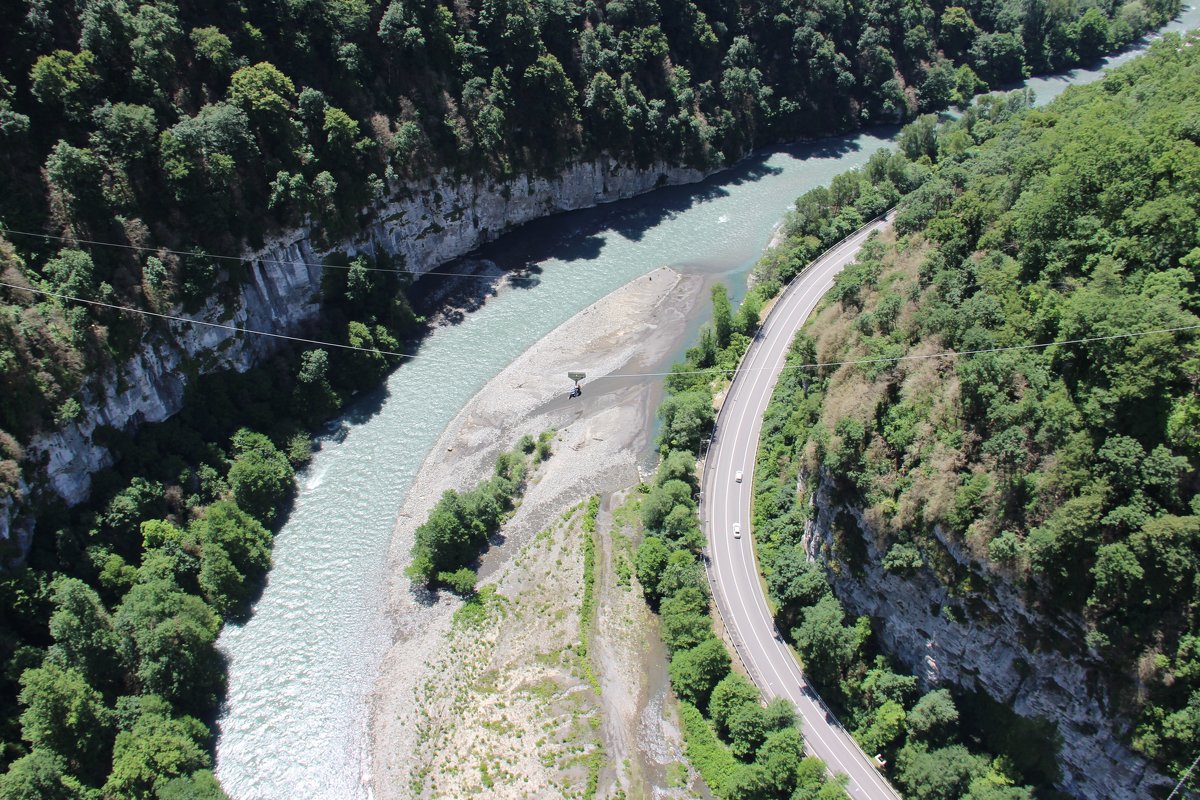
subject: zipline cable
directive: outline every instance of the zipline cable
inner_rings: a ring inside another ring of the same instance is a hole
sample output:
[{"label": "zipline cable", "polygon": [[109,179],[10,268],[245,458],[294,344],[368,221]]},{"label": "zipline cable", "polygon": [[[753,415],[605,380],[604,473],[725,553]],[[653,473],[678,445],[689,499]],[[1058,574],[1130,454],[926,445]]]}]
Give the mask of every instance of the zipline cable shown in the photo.
[{"label": "zipline cable", "polygon": [[1200,761],[1200,753],[1196,757],[1180,779],[1166,800],[1173,800],[1180,791],[1186,781],[1194,769]]},{"label": "zipline cable", "polygon": [[326,347],[330,347],[409,359],[429,357],[337,343],[239,327],[231,325],[201,320],[128,307],[99,301],[75,297],[70,295],[25,287],[0,281],[0,286],[8,288],[105,308],[133,313],[166,320],[221,329],[239,333],[256,335]]},{"label": "zipline cable", "polygon": [[[819,369],[850,365],[859,365],[945,358],[1020,350],[1041,349],[1061,345],[1081,344],[1165,333],[1170,333],[1200,329],[1200,324],[1129,332],[1109,335],[1048,342],[957,351],[944,351],[937,353],[917,355],[796,364],[785,364],[781,369]],[[600,376],[594,379],[640,377],[662,377],[674,375],[725,374],[765,371],[768,367],[754,369],[748,368],[729,369],[711,368],[670,372],[622,373]]]},{"label": "zipline cable", "polygon": [[[17,235],[61,242],[68,244],[85,244],[91,246],[115,248],[140,252],[159,253],[167,253],[175,255],[217,259],[249,264],[259,263],[286,266],[300,266],[321,269],[337,269],[350,270],[352,266],[309,262],[301,260],[290,260],[234,256],[196,251],[176,250],[171,248],[146,246],[62,236],[19,230],[0,225],[0,234]],[[479,280],[497,280],[515,272],[506,270],[501,275],[489,275],[477,273],[434,271],[425,272],[414,270],[377,267],[359,267],[365,271],[391,274],[410,275],[419,278],[428,276],[473,278]]]},{"label": "zipline cable", "polygon": [[[307,344],[410,359],[419,358],[431,360],[426,356],[382,350],[257,330],[145,310],[28,287],[0,281],[0,287],[121,311],[177,322],[228,330],[236,333],[257,335]],[[1041,349],[1061,345],[1081,344],[1200,329],[1198,324],[1049,342],[959,351],[945,351],[931,354],[796,364],[785,364],[781,369],[820,369],[835,367],[947,358],[1020,350]],[[711,368],[696,370],[669,372],[619,373],[596,376],[592,380],[662,377],[674,375],[728,374],[764,371],[770,367],[754,368],[743,367],[738,369]]]}]

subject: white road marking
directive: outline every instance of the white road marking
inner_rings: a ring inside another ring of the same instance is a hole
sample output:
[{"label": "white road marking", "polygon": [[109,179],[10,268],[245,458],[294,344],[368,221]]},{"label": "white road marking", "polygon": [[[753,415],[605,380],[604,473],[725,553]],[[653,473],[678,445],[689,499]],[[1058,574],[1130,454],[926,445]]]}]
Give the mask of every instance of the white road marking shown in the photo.
[{"label": "white road marking", "polygon": [[[715,594],[725,601],[726,623],[739,647],[738,651],[768,697],[784,696],[793,701],[802,719],[805,748],[850,777],[849,794],[879,800],[901,800],[846,730],[836,723],[816,699],[787,645],[775,638],[775,625],[763,593],[754,556],[750,505],[755,463],[763,416],[794,336],[843,268],[851,262],[870,232],[886,223],[874,223],[824,255],[790,286],[773,310],[743,361],[746,372],[735,375],[718,418],[718,434],[711,442],[702,483],[707,538],[711,559],[708,574]],[[744,521],[743,539],[736,542],[729,532],[736,521]],[[742,483],[730,480],[737,464],[745,465]]]}]

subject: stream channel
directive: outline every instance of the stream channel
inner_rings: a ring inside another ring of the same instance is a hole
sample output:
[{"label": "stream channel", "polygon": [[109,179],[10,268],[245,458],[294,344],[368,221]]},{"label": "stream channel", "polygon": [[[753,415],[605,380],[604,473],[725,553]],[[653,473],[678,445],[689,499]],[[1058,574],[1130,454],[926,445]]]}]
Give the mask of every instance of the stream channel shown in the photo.
[{"label": "stream channel", "polygon": [[[224,626],[218,645],[229,662],[229,692],[219,723],[216,775],[234,800],[352,800],[369,797],[368,697],[389,641],[385,607],[385,558],[397,513],[422,461],[443,429],[489,379],[563,321],[620,286],[664,264],[729,282],[735,299],[744,293],[746,276],[794,198],[843,171],[863,165],[874,151],[889,144],[895,128],[865,131],[760,153],[698,184],[661,189],[634,199],[536,221],[474,254],[507,268],[534,267],[535,278],[514,286],[505,280],[496,294],[456,324],[437,328],[420,344],[420,358],[395,370],[377,392],[356,402],[322,439],[310,465],[300,476],[295,505],[277,537],[268,581],[248,623]],[[1095,80],[1100,72],[1079,70],[1064,75],[1027,81],[1043,104],[1070,86]],[[1167,30],[1200,27],[1200,11],[1190,6]],[[1135,55],[1131,51],[1108,62],[1120,63]]]}]

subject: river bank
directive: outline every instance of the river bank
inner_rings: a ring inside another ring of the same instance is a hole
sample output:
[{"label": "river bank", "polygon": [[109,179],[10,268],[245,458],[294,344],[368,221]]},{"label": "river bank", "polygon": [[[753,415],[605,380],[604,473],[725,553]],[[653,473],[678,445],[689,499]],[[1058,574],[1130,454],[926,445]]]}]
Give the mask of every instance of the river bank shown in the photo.
[{"label": "river bank", "polygon": [[[516,514],[505,526],[503,543],[490,549],[481,562],[482,582],[495,584],[512,556],[560,517],[563,511],[595,494],[608,494],[634,485],[641,480],[637,462],[652,428],[658,380],[606,377],[655,369],[679,347],[687,332],[687,323],[702,295],[703,278],[660,268],[623,286],[561,324],[486,384],[452,421],[427,456],[399,513],[388,555],[387,603],[392,638],[371,698],[371,784],[379,800],[411,796],[420,740],[421,696],[429,696],[430,667],[446,657],[453,614],[462,602],[448,594],[434,595],[414,587],[402,572],[409,561],[414,532],[445,489],[467,490],[491,472],[496,456],[523,435],[555,429],[554,456],[539,468]],[[586,370],[582,398],[568,399],[567,370]]]}]

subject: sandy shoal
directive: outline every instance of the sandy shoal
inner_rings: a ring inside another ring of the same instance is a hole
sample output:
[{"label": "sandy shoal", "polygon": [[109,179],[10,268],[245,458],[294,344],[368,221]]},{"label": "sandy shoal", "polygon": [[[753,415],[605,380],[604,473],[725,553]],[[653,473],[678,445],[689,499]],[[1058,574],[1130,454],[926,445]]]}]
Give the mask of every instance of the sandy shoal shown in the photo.
[{"label": "sandy shoal", "polygon": [[[388,608],[393,628],[392,643],[370,698],[371,782],[376,800],[411,797],[412,754],[418,749],[416,691],[447,638],[452,616],[460,601],[448,593],[433,595],[415,588],[404,575],[416,530],[445,489],[468,490],[490,474],[497,456],[524,435],[555,429],[554,456],[540,467],[515,516],[505,525],[505,542],[484,556],[481,573],[486,581],[506,559],[568,507],[593,494],[619,490],[639,482],[638,457],[648,442],[661,378],[622,378],[614,375],[656,370],[678,349],[686,335],[688,318],[702,294],[704,279],[661,268],[618,289],[564,322],[488,382],[452,421],[427,456],[399,512],[389,552]],[[583,398],[567,399],[567,370],[586,370]]]}]

